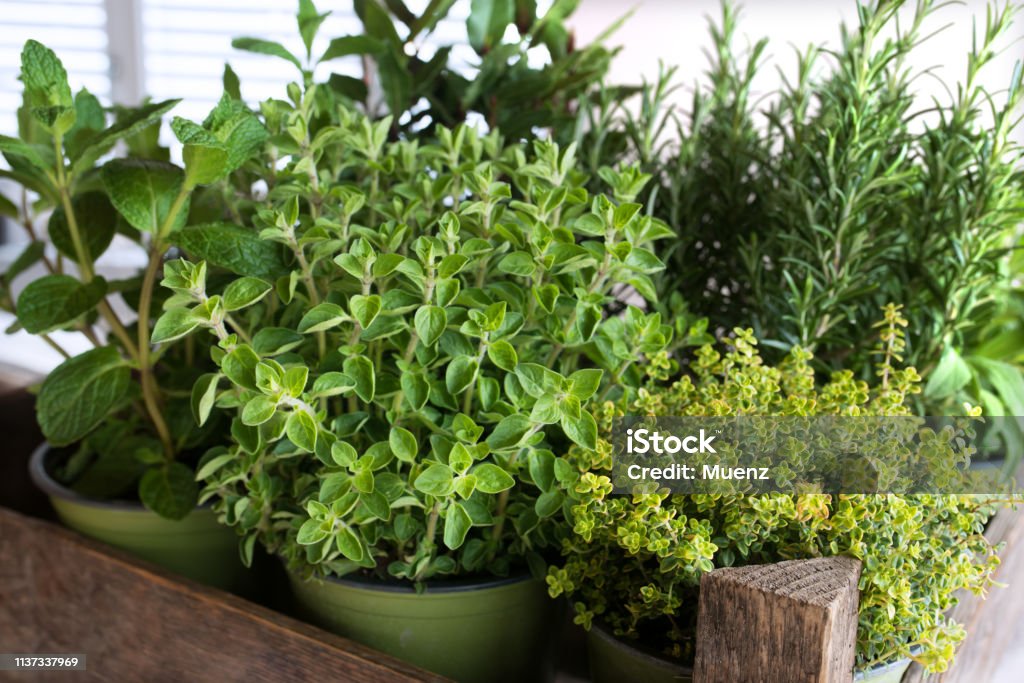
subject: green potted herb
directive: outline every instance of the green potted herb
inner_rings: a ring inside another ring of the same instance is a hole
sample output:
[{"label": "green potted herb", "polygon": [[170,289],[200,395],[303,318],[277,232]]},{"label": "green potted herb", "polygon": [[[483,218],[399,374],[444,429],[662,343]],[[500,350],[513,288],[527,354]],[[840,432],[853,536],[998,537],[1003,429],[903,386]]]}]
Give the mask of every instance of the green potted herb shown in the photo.
[{"label": "green potted herb", "polygon": [[[589,630],[595,680],[675,680],[690,675],[685,665],[692,660],[700,576],[717,567],[846,554],[864,561],[860,582],[860,619],[856,652],[857,680],[898,681],[913,658],[932,671],[945,670],[965,632],[945,615],[961,589],[979,593],[989,587],[999,558],[981,532],[995,505],[991,497],[963,495],[710,495],[611,495],[609,443],[600,438],[597,450],[574,446],[558,464],[575,534],[563,543],[564,564],[550,569],[547,579],[552,596],[566,595],[574,605],[576,622]],[[915,369],[894,366],[903,351],[903,319],[897,307],[887,308],[876,384],[870,386],[847,371],[835,373],[825,385],[816,385],[810,354],[797,348],[778,367],[764,364],[750,330],[737,330],[724,355],[709,344],[698,351],[687,374],[670,386],[654,375],[639,399],[605,403],[595,411],[602,434],[608,434],[616,415],[800,415],[907,416],[906,396],[920,389]]]},{"label": "green potted herb", "polygon": [[[418,13],[401,1],[357,0],[351,4],[363,27],[363,33],[335,37],[324,45],[317,45],[317,34],[330,12],[320,13],[312,0],[299,0],[296,18],[305,53],[295,54],[279,43],[257,37],[238,37],[232,42],[235,48],[283,59],[296,67],[306,85],[314,82],[314,72],[338,60],[359,60],[361,78],[331,72],[319,92],[324,117],[332,119],[338,102],[357,104],[375,120],[390,115],[393,131],[420,137],[432,133],[435,126],[451,127],[476,117],[514,139],[534,137],[534,127],[571,131],[575,124],[573,108],[577,100],[605,74],[614,53],[601,44],[611,29],[588,46],[577,46],[566,22],[576,8],[576,2],[554,2],[541,14],[535,1],[473,0],[460,41],[475,50],[475,58],[467,61],[453,44],[438,44],[437,26],[451,21],[452,2],[427,2]],[[237,93],[237,78],[228,67],[225,82]]]},{"label": "green potted herb", "polygon": [[[25,104],[19,112],[20,139],[0,137],[0,148],[11,169],[2,173],[24,187],[20,219],[32,240],[3,276],[3,307],[17,316],[15,327],[39,336],[62,354],[65,360],[46,377],[38,391],[37,416],[48,445],[38,450],[30,463],[34,480],[50,497],[62,521],[77,530],[206,581],[228,586],[240,572],[231,538],[222,532],[209,508],[198,509],[193,464],[204,448],[223,439],[216,426],[197,429],[189,411],[188,393],[196,375],[194,348],[154,343],[151,326],[165,297],[157,286],[165,254],[186,232],[190,201],[199,186],[216,182],[238,167],[263,141],[266,134],[258,120],[238,103],[224,99],[202,126],[176,118],[172,127],[184,144],[185,170],[166,161],[167,152],[156,144],[161,118],[176,104],[174,100],[118,111],[113,121],[94,96],[83,90],[73,97],[64,67],[52,51],[30,39],[21,54]],[[117,234],[135,242],[146,264],[143,271],[121,281],[108,281],[98,273],[97,262]],[[55,330],[79,331],[93,347],[75,356],[68,353],[49,336]],[[50,251],[35,226],[39,215],[51,210],[47,231],[55,251]],[[45,273],[15,287],[16,278],[37,263]],[[129,154],[97,164],[122,140]]]},{"label": "green potted herb", "polygon": [[[920,414],[942,414],[968,400],[992,415],[1020,415],[1024,407],[1024,385],[1013,332],[996,345],[991,320],[1004,312],[1020,272],[1011,260],[1024,205],[1021,146],[1016,141],[1024,95],[1019,67],[1002,93],[989,92],[981,81],[1001,50],[1018,7],[1011,3],[992,9],[978,27],[963,77],[944,88],[950,97],[918,98],[918,84],[935,73],[913,65],[940,22],[943,3],[923,2],[903,13],[906,2],[883,0],[858,5],[856,20],[842,27],[842,42],[834,51],[814,46],[800,53],[779,88],[758,97],[752,91],[755,78],[766,68],[766,39],[745,46],[738,35],[738,12],[730,2],[713,30],[707,78],[680,107],[669,104],[679,80],[671,69],[640,90],[639,102],[631,102],[623,89],[608,88],[582,105],[579,146],[594,174],[624,158],[636,161],[653,179],[638,200],[678,232],[664,275],[657,282],[663,306],[673,300],[726,329],[752,326],[771,360],[778,360],[795,344],[812,350],[818,371],[851,369],[860,380],[873,376],[871,321],[882,304],[901,302],[909,319],[907,359],[925,377],[924,391],[913,400]],[[1006,420],[1010,445],[1022,443],[1016,423]]]},{"label": "green potted herb", "polygon": [[232,411],[232,446],[209,452],[198,473],[224,522],[238,529],[246,557],[258,541],[287,562],[298,599],[315,620],[348,636],[460,680],[536,680],[541,676],[551,617],[538,574],[561,528],[557,521],[563,498],[554,481],[554,452],[571,443],[594,447],[597,425],[583,404],[617,384],[668,342],[668,326],[634,309],[626,319],[605,319],[603,308],[618,283],[630,281],[649,292],[649,275],[663,266],[648,246],[667,232],[665,226],[640,214],[640,206],[588,195],[574,166],[574,151],[548,143],[505,147],[496,131],[482,137],[470,128],[440,129],[438,145],[386,141],[391,122],[348,113],[309,139],[307,122],[318,93],[311,85],[301,98],[274,104],[295,150],[255,221],[263,239],[291,253],[293,270],[274,281],[248,277],[213,285],[206,262],[171,261],[164,272],[173,302],[156,325],[159,339],[179,338],[200,330],[219,369],[197,382],[193,398],[203,420],[223,409]]}]

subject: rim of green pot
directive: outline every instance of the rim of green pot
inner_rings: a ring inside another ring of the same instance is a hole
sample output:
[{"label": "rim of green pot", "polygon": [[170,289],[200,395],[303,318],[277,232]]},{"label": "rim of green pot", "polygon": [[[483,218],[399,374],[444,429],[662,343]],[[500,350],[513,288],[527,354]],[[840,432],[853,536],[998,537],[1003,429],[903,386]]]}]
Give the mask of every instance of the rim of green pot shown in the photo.
[{"label": "rim of green pot", "polygon": [[[429,594],[467,592],[509,586],[529,581],[536,580],[528,571],[514,576],[478,579],[461,579],[424,582],[425,592]],[[415,586],[409,583],[396,581],[393,582],[355,575],[343,577],[329,575],[317,578],[323,581],[351,588],[390,593],[413,594],[417,593]],[[304,580],[297,574],[289,572],[299,580]]]},{"label": "rim of green pot", "polygon": [[635,644],[618,638],[608,629],[604,623],[598,620],[594,620],[591,625],[590,631],[597,637],[607,642],[616,649],[631,651],[631,655],[655,665],[672,668],[678,670],[680,674],[692,674],[693,668],[659,654],[639,643]]},{"label": "rim of green pot", "polygon": [[[59,454],[51,446],[48,442],[44,442],[33,451],[29,461],[29,475],[35,486],[49,496],[67,501],[75,504],[98,509],[153,513],[140,502],[121,499],[107,500],[98,499],[85,496],[65,486],[59,482],[51,475],[50,470]],[[208,503],[195,508],[201,509],[210,507]]]}]

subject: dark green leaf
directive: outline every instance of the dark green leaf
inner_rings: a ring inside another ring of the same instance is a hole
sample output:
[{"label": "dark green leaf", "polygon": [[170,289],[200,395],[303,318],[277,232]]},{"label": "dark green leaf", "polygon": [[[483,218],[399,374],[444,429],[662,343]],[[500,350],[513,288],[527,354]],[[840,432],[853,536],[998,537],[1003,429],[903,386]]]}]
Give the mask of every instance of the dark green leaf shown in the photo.
[{"label": "dark green leaf", "polygon": [[142,477],[139,487],[139,493],[142,503],[149,509],[163,517],[174,520],[184,519],[196,506],[198,497],[198,488],[192,470],[182,463],[173,462],[161,467],[151,469]]},{"label": "dark green leaf", "polygon": [[106,281],[98,277],[86,284],[73,277],[65,275],[47,275],[30,282],[20,294],[17,301],[17,310],[18,320],[26,331],[35,334],[43,334],[71,325],[83,315],[93,309],[105,296],[107,288]]},{"label": "dark green leaf", "polygon": [[66,360],[48,375],[41,388],[36,406],[39,423],[43,433],[51,444],[57,446],[66,445],[80,439],[107,418],[109,412],[123,401],[129,387],[131,371],[114,347],[107,346],[90,350]]},{"label": "dark green leaf", "polygon": [[[183,186],[184,175],[181,169],[171,164],[141,159],[115,159],[104,165],[101,173],[104,185],[112,204],[136,230],[157,234],[164,228]],[[166,232],[174,231],[184,225],[188,214],[187,205],[180,205]]]},{"label": "dark green leaf", "polygon": [[261,239],[255,231],[226,223],[209,223],[201,225],[188,226],[174,233],[171,237],[177,245],[196,260],[204,260],[238,274],[269,280],[273,280],[288,273],[280,247],[275,243]]}]

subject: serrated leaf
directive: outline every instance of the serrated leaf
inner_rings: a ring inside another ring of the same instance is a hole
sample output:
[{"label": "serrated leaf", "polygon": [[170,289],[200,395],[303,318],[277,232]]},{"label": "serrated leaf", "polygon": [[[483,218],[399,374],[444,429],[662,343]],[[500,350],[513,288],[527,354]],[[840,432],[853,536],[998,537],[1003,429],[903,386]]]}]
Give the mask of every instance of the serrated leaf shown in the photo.
[{"label": "serrated leaf", "polygon": [[17,301],[17,314],[19,322],[25,330],[33,334],[44,334],[70,325],[95,307],[105,296],[107,289],[106,281],[98,277],[86,284],[73,277],[65,275],[46,275],[30,282],[20,294]]},{"label": "serrated leaf", "polygon": [[108,346],[90,350],[66,360],[49,374],[42,384],[36,406],[40,427],[49,442],[56,446],[67,445],[83,437],[102,422],[113,408],[121,403],[129,387],[131,371],[114,347]]},{"label": "serrated leaf", "polygon": [[[157,234],[162,230],[184,184],[184,173],[174,165],[151,160],[137,159],[115,159],[104,165],[101,172],[102,179],[112,204],[131,226],[141,231]],[[188,212],[186,204],[180,208],[167,227],[168,233],[184,226]]]},{"label": "serrated leaf", "polygon": [[[101,192],[87,192],[73,198],[72,205],[79,234],[90,260],[94,261],[105,252],[112,240],[116,231],[117,213],[107,196]],[[78,257],[76,253],[63,206],[57,206],[49,219],[47,230],[50,240],[61,254],[77,261]]]},{"label": "serrated leaf", "polygon": [[90,139],[77,155],[72,158],[75,173],[82,172],[92,165],[98,158],[120,139],[129,137],[159,121],[161,117],[179,103],[180,99],[174,99],[141,106],[133,110],[119,119],[115,124]]},{"label": "serrated leaf", "polygon": [[290,272],[285,263],[280,246],[268,240],[261,239],[255,231],[227,223],[209,223],[182,228],[172,235],[173,242],[195,260],[204,260],[242,276],[249,276],[271,281]]}]

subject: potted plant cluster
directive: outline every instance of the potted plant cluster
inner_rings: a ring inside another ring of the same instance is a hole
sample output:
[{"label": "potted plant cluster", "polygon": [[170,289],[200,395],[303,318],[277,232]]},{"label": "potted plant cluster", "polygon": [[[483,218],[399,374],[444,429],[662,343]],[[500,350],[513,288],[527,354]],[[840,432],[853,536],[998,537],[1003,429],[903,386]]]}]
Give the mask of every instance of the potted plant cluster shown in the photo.
[{"label": "potted plant cluster", "polygon": [[[563,542],[564,562],[550,569],[547,579],[552,596],[567,594],[575,607],[575,620],[590,630],[592,668],[597,680],[677,680],[688,675],[687,663],[692,662],[698,588],[701,575],[718,567],[837,555],[853,556],[864,562],[860,582],[860,620],[857,645],[857,680],[899,680],[913,658],[933,671],[944,671],[965,631],[943,615],[961,590],[985,592],[998,561],[995,550],[980,532],[999,503],[991,497],[944,495],[709,494],[683,495],[660,492],[630,496],[610,495],[611,445],[601,438],[597,449],[571,448],[561,469],[575,535]],[[626,414],[676,415],[909,416],[908,396],[921,389],[915,369],[895,366],[904,349],[903,328],[907,323],[896,306],[889,306],[883,319],[877,382],[870,386],[847,371],[835,373],[825,385],[816,386],[811,354],[796,348],[779,366],[764,364],[751,331],[737,329],[724,354],[710,344],[699,349],[689,374],[669,385],[653,372],[640,399],[608,402],[596,411],[602,434],[607,434],[615,417]],[[923,444],[939,462],[953,460],[956,450],[952,436]]]},{"label": "potted plant cluster", "polygon": [[[814,68],[823,50],[801,56],[798,77],[775,93],[762,123],[749,91],[766,43],[735,57],[736,12],[725,4],[709,81],[683,115],[666,104],[674,71],[640,89],[600,85],[614,52],[598,42],[578,49],[565,23],[576,3],[473,2],[465,30],[478,58],[467,77],[449,47],[426,47],[452,3],[431,1],[417,14],[401,2],[355,1],[364,33],[326,40],[317,33],[327,14],[300,0],[296,17],[304,54],[256,37],[238,38],[234,46],[295,64],[297,81],[251,111],[229,66],[224,73],[225,95],[203,123],[171,119],[183,163],[173,164],[157,137],[176,100],[105,111],[86,90],[72,96],[64,68],[51,50],[29,40],[21,58],[25,93],[18,138],[0,137],[8,177],[24,187],[21,206],[0,205],[26,226],[31,242],[0,280],[0,303],[29,331],[67,356],[39,387],[37,414],[48,443],[33,457],[32,472],[67,525],[203,580],[226,586],[261,547],[284,563],[299,610],[316,623],[458,681],[545,680],[562,595],[589,636],[596,680],[679,680],[692,657],[699,577],[717,567],[836,555],[862,560],[858,679],[899,678],[911,658],[938,672],[949,664],[964,630],[944,616],[960,589],[986,590],[998,559],[980,532],[1002,498],[934,495],[612,494],[610,430],[619,416],[925,415],[966,399],[995,415],[1024,411],[1013,230],[1021,216],[1020,150],[1010,141],[1021,96],[1020,72],[990,126],[980,116],[989,95],[976,82],[1013,12],[992,12],[970,56],[966,83],[917,126],[907,61],[935,7],[929,1],[889,39],[900,1],[863,6],[824,76]],[[137,274],[108,282],[97,261],[114,239],[135,242],[142,256]],[[336,59],[360,59],[365,78],[316,77]],[[78,330],[94,348],[71,356],[49,334]],[[1008,422],[1007,451],[1023,441]],[[639,114],[621,104],[639,91]],[[958,466],[952,450],[930,454]],[[35,226],[48,214],[48,242]]]},{"label": "potted plant cluster", "polygon": [[[116,112],[113,120],[86,89],[72,96],[64,67],[52,51],[31,39],[22,52],[23,107],[19,110],[20,139],[0,137],[0,149],[12,170],[2,172],[24,187],[20,216],[31,242],[4,274],[3,303],[17,318],[14,328],[38,335],[65,357],[39,388],[36,414],[47,443],[32,457],[32,478],[50,497],[60,517],[73,528],[200,579],[225,586],[233,585],[241,571],[236,552],[209,509],[198,509],[194,462],[211,443],[223,442],[226,436],[214,425],[201,430],[190,415],[188,396],[194,374],[195,349],[154,344],[151,325],[165,297],[158,284],[164,256],[188,227],[190,202],[208,185],[231,173],[262,145],[265,133],[261,123],[240,102],[224,99],[202,126],[177,118],[172,126],[185,147],[185,169],[167,162],[168,152],[157,144],[161,118],[178,102],[173,100]],[[134,241],[146,266],[126,279],[107,281],[98,271],[97,262],[116,236]],[[93,348],[72,356],[49,337],[55,329],[80,332]],[[49,211],[47,233],[56,253],[48,253],[35,221]],[[16,290],[11,286],[17,276],[38,263],[40,274]],[[120,141],[127,156],[109,155]]]}]

